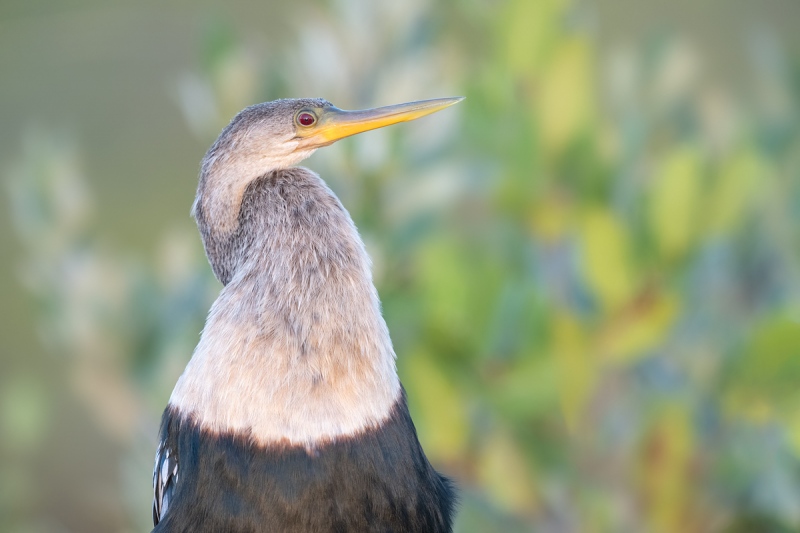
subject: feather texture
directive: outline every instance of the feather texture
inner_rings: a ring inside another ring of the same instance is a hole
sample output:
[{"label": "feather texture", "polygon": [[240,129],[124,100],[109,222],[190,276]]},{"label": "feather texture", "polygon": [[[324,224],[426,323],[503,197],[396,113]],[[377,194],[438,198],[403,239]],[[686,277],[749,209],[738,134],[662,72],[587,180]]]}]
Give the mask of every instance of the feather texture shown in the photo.
[{"label": "feather texture", "polygon": [[161,440],[157,449],[153,477],[153,487],[154,491],[153,506],[153,520],[156,526],[168,510],[171,498],[178,480],[178,466],[177,455],[167,446],[165,440]]},{"label": "feather texture", "polygon": [[[154,533],[187,533],[210,532],[241,533],[364,533],[409,532],[446,533],[451,531],[455,493],[450,482],[431,467],[420,447],[403,393],[384,424],[357,434],[318,444],[313,450],[302,446],[280,445],[259,446],[242,434],[210,432],[172,407],[165,411],[161,429],[163,468],[167,476],[157,475],[158,487],[164,482],[164,496]],[[174,473],[174,464],[180,464],[180,480]]]}]

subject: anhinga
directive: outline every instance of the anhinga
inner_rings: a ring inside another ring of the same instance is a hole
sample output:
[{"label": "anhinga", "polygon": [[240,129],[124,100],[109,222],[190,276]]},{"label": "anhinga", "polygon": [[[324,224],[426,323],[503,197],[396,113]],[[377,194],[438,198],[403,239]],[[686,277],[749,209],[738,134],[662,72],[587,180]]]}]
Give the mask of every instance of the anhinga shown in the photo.
[{"label": "anhinga", "polygon": [[360,111],[342,111],[323,99],[284,99],[244,108],[226,127],[204,157],[193,211],[212,270],[224,286],[212,307],[197,348],[176,385],[163,416],[154,472],[154,533],[353,532],[451,532],[455,493],[450,481],[432,468],[419,443],[396,371],[395,355],[372,279],[368,254],[346,209],[318,175],[295,165],[321,147],[353,134],[428,115],[462,100],[443,98]]}]

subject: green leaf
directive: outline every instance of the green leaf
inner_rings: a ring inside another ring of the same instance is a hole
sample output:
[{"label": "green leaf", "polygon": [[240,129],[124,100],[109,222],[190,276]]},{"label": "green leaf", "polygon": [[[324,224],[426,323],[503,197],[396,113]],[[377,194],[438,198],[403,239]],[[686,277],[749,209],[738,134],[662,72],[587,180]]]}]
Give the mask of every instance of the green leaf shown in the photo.
[{"label": "green leaf", "polygon": [[482,486],[487,489],[487,494],[493,503],[502,509],[507,511],[520,513],[531,512],[538,504],[536,485],[532,469],[515,440],[505,432],[500,430],[496,430],[489,433],[481,451],[478,461],[477,468],[478,477]]},{"label": "green leaf", "polygon": [[668,258],[680,257],[687,252],[691,243],[697,238],[700,210],[701,181],[700,157],[696,150],[686,147],[676,150],[667,156],[658,172],[650,194],[649,213],[650,227],[662,255]]},{"label": "green leaf", "polygon": [[505,44],[505,55],[509,71],[516,76],[528,77],[538,72],[544,61],[550,58],[548,51],[559,39],[557,22],[569,6],[565,0],[541,0],[533,2],[528,0],[515,0],[510,2],[505,17],[500,18],[501,23],[498,32],[503,36]]},{"label": "green leaf", "polygon": [[600,342],[601,350],[606,360],[628,363],[648,354],[659,345],[663,343],[680,310],[680,303],[677,296],[663,293],[656,293],[642,299],[623,312],[617,315],[609,322],[601,333]]},{"label": "green leaf", "polygon": [[631,259],[630,242],[628,232],[612,212],[601,208],[596,208],[591,210],[584,216],[581,235],[584,255],[582,263],[586,282],[605,309],[616,308],[630,298],[638,284]]},{"label": "green leaf", "polygon": [[693,489],[690,469],[695,440],[688,409],[681,405],[669,405],[660,413],[647,437],[641,456],[641,476],[648,520],[652,527],[651,531],[659,533],[668,533],[685,530],[687,511]]},{"label": "green leaf", "polygon": [[785,316],[776,316],[766,321],[755,329],[738,363],[733,369],[728,384],[727,405],[738,413],[757,420],[762,420],[794,412],[800,403],[800,333],[800,323]]},{"label": "green leaf", "polygon": [[555,152],[563,148],[590,124],[595,115],[595,104],[594,99],[595,87],[592,70],[592,57],[590,44],[585,38],[573,37],[560,44],[546,72],[541,80],[540,91],[537,97],[535,110],[540,126],[544,145]]},{"label": "green leaf", "polygon": [[465,401],[454,384],[437,364],[433,355],[420,350],[403,358],[404,373],[408,378],[403,380],[407,386],[409,401],[415,422],[428,457],[435,462],[444,462],[454,460],[465,453],[469,435],[469,427]]},{"label": "green leaf", "polygon": [[574,317],[561,313],[554,318],[553,327],[554,344],[553,348],[559,371],[559,389],[561,396],[561,402],[568,428],[572,431],[577,430],[583,413],[590,398],[595,385],[597,368],[591,356],[588,340],[582,326]]},{"label": "green leaf", "polygon": [[759,183],[767,172],[764,162],[753,151],[748,150],[737,155],[724,163],[722,168],[713,184],[709,199],[708,229],[713,234],[719,234],[728,232],[741,222],[746,211],[753,207],[753,195],[757,190]]}]

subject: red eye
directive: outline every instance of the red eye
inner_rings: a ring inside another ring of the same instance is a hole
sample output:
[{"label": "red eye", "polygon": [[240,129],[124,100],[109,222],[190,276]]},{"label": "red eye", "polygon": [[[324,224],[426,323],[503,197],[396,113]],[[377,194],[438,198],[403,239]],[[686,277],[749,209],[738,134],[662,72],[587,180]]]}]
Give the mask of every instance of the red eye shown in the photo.
[{"label": "red eye", "polygon": [[306,112],[302,112],[304,113],[299,114],[297,119],[300,124],[304,126],[310,126],[315,123],[316,119],[313,114]]}]

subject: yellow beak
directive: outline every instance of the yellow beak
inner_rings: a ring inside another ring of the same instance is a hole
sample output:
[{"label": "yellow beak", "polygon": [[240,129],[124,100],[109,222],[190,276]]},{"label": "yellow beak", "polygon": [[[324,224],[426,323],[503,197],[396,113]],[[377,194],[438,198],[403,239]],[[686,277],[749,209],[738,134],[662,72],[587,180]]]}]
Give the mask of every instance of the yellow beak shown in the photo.
[{"label": "yellow beak", "polygon": [[355,111],[347,111],[332,107],[324,108],[315,124],[307,128],[298,127],[298,137],[302,138],[299,148],[316,148],[329,145],[340,139],[363,132],[402,122],[409,121],[434,113],[461,101],[464,97],[451,97],[412,102],[371,109]]}]

